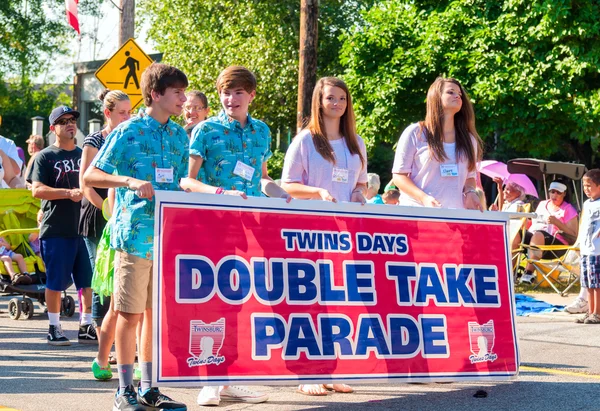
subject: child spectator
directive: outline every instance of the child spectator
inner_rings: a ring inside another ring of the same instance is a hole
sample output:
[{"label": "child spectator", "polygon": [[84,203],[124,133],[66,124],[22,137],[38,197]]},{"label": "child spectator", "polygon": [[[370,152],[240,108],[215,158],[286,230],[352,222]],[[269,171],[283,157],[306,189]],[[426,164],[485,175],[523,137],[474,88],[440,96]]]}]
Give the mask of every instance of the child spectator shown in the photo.
[{"label": "child spectator", "polygon": [[396,189],[392,189],[387,191],[382,195],[382,200],[384,204],[394,205],[398,205],[399,203],[400,194],[399,190]]},{"label": "child spectator", "polygon": [[378,194],[380,187],[380,177],[375,173],[367,173],[367,188],[365,197],[368,203],[373,204],[384,204],[384,201],[382,200],[382,196]]},{"label": "child spectator", "polygon": [[[289,195],[272,181],[267,172],[267,160],[272,154],[270,149],[271,135],[268,126],[261,121],[253,119],[248,112],[248,108],[256,93],[256,79],[253,73],[244,67],[230,66],[219,74],[216,85],[223,109],[217,116],[209,118],[193,130],[190,145],[190,164],[188,177],[182,180],[182,188],[197,192],[236,195],[246,198],[250,196],[262,197],[261,191],[271,197],[281,197],[290,199]],[[268,400],[268,394],[250,391],[244,387],[226,386],[222,387],[206,386],[200,391],[197,401],[199,405],[219,405],[220,401],[239,401],[251,403],[261,403]],[[197,180],[198,176],[207,182]]]},{"label": "child spectator", "polygon": [[[4,265],[12,280],[12,285],[28,285],[32,283],[32,279],[29,275],[24,258],[21,254],[16,253],[11,249],[11,245],[2,237],[0,237],[0,260]],[[13,261],[16,262],[19,268],[20,272],[15,272],[13,266]]]},{"label": "child spectator", "polygon": [[588,288],[588,300],[589,310],[583,317],[576,320],[577,323],[592,324],[600,324],[600,169],[592,169],[585,174],[583,178],[583,188],[584,192],[588,198],[583,205],[582,216],[578,240],[581,257],[581,286]]},{"label": "child spectator", "polygon": [[[33,251],[36,255],[41,257],[40,244],[39,236],[39,232],[35,232],[37,233],[31,233],[28,238],[29,243]],[[40,228],[43,217],[43,211],[40,209],[37,214],[37,224]]]}]

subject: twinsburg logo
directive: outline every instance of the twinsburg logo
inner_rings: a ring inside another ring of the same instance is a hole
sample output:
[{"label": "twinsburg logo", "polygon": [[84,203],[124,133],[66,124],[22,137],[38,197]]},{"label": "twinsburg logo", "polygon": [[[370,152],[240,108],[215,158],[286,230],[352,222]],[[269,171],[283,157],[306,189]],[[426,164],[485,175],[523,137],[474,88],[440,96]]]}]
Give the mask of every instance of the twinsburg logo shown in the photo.
[{"label": "twinsburg logo", "polygon": [[479,324],[476,322],[468,322],[469,338],[471,355],[469,357],[470,363],[493,362],[498,358],[498,355],[492,352],[494,345],[495,335],[494,324],[493,320],[489,320],[487,323]]},{"label": "twinsburg logo", "polygon": [[190,320],[190,339],[189,352],[192,356],[187,359],[188,365],[190,367],[210,365],[219,365],[225,361],[225,357],[218,354],[222,348],[225,335],[225,319],[223,318],[209,324],[199,320]]}]

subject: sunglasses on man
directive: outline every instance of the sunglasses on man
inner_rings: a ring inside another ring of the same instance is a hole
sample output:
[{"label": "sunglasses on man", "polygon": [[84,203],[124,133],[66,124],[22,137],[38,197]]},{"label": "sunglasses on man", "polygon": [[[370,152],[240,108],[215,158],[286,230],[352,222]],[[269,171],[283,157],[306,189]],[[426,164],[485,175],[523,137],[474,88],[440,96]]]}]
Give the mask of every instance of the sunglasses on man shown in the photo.
[{"label": "sunglasses on man", "polygon": [[69,124],[75,124],[77,123],[77,119],[74,117],[71,117],[67,118],[63,118],[58,120],[53,124],[63,126]]}]

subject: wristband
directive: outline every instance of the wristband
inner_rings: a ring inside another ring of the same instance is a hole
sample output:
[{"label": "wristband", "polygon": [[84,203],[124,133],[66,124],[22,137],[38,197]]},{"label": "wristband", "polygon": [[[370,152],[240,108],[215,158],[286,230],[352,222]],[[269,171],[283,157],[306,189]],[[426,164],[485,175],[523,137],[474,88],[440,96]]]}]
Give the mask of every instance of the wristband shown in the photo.
[{"label": "wristband", "polygon": [[216,191],[215,190],[215,194],[224,194],[224,190],[225,191],[222,187],[218,187]]},{"label": "wristband", "polygon": [[477,191],[474,189],[470,189],[464,192],[463,193],[464,197],[465,196],[469,193],[473,193],[477,195]]}]

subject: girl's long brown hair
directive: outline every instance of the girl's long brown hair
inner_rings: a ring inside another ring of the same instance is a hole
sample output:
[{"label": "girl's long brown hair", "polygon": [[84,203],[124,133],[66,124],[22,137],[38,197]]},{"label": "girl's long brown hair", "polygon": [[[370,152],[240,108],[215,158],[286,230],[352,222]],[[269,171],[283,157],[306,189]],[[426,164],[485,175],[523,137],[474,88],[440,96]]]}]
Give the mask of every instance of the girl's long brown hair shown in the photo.
[{"label": "girl's long brown hair", "polygon": [[[448,82],[458,86],[462,95],[462,105],[460,111],[454,115],[455,134],[456,144],[456,152],[457,160],[462,159],[468,159],[468,170],[473,172],[476,168],[476,163],[481,160],[482,156],[483,146],[482,141],[476,130],[474,110],[467,93],[459,82],[453,78],[446,78],[438,77],[430,87],[427,94],[427,105],[426,117],[424,121],[420,122],[421,129],[426,137],[427,143],[432,154],[435,160],[442,162],[448,158],[445,152],[443,144],[444,140],[443,130],[444,118],[444,112],[442,104],[442,96],[444,84]],[[476,139],[477,153],[476,154],[471,140],[471,136]]]},{"label": "girl's long brown hair", "polygon": [[318,80],[313,92],[311,106],[311,116],[306,128],[311,132],[314,145],[317,151],[323,158],[332,163],[336,161],[332,147],[327,137],[322,116],[322,105],[323,91],[325,86],[332,86],[341,88],[346,93],[347,103],[346,109],[340,120],[340,132],[344,139],[349,150],[352,155],[358,155],[364,167],[366,160],[361,153],[356,132],[355,116],[353,109],[351,96],[345,83],[341,80],[335,77],[325,77]]}]

